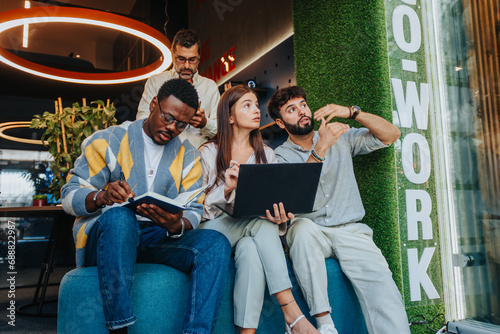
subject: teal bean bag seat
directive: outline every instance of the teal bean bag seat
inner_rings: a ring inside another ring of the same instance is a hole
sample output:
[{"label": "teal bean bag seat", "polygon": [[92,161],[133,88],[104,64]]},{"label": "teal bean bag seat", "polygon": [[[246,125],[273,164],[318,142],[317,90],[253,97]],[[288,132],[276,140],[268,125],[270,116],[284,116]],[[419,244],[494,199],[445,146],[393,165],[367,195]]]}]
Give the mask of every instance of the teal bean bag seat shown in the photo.
[{"label": "teal bean bag seat", "polygon": [[[135,265],[132,299],[137,322],[129,328],[129,334],[157,333],[175,334],[180,333],[186,309],[190,276],[165,265],[140,263]],[[107,334],[98,283],[98,279],[96,267],[75,268],[64,276],[60,284],[57,325],[59,334]],[[367,333],[363,315],[356,296],[350,283],[341,271],[337,261],[333,259],[327,259],[328,289],[333,318],[339,333]],[[235,267],[233,260],[230,265],[224,297],[213,333],[218,334],[238,334],[233,322],[233,311],[232,292],[234,284]],[[259,326],[257,333],[273,334],[285,332],[285,324],[283,315],[275,298],[266,293]],[[314,321],[309,315],[309,311],[292,271],[288,270],[294,286],[293,292],[300,307],[314,325]]]}]

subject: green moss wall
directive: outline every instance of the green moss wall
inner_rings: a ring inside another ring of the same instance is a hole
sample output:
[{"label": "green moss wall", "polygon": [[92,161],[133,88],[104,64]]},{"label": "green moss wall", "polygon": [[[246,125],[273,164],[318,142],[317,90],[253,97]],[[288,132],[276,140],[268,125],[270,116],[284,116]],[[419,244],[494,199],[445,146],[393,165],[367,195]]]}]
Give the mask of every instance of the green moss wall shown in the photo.
[{"label": "green moss wall", "polygon": [[[359,105],[363,110],[379,115],[392,122],[390,86],[384,11],[383,1],[351,0],[293,0],[293,7],[295,62],[297,84],[305,88],[308,95],[308,103],[313,111],[329,103],[344,105]],[[402,288],[399,232],[398,223],[394,149],[392,146],[363,157],[356,157],[356,174],[367,214],[364,221],[373,228],[375,241],[387,258],[397,284]],[[358,122],[342,120],[353,126],[359,127]]]},{"label": "green moss wall", "polygon": [[[298,85],[304,87],[308,95],[308,102],[313,112],[328,103],[334,103],[344,105],[358,105],[365,111],[379,115],[392,122],[391,88],[390,83],[388,49],[386,31],[385,0],[293,0],[294,43],[296,78]],[[366,211],[365,221],[374,231],[374,240],[381,249],[388,262],[396,283],[402,292],[408,291],[408,274],[406,264],[403,271],[401,254],[406,254],[406,249],[401,249],[398,206],[398,181],[396,175],[395,148],[392,146],[363,157],[355,157],[355,171]],[[405,296],[408,316],[423,315],[428,319],[432,319],[438,314],[444,311],[443,305],[433,305],[411,304],[409,297]],[[411,327],[412,333],[426,333],[425,325]],[[356,121],[338,120],[356,127],[360,126]]]}]

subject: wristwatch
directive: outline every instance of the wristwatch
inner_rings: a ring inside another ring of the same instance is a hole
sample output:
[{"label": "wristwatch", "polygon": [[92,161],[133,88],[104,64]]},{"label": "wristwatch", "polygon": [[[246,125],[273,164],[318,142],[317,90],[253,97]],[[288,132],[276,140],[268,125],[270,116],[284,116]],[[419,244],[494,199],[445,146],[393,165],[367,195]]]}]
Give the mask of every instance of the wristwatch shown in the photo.
[{"label": "wristwatch", "polygon": [[167,232],[167,236],[171,237],[169,238],[174,238],[174,239],[182,237],[184,235],[185,227],[185,219],[187,218],[182,217],[180,218],[181,224],[181,232],[178,234],[173,235],[169,235],[168,230]]},{"label": "wristwatch", "polygon": [[355,119],[361,111],[361,108],[359,106],[355,105],[351,106],[349,106],[349,108],[350,114],[349,119]]}]

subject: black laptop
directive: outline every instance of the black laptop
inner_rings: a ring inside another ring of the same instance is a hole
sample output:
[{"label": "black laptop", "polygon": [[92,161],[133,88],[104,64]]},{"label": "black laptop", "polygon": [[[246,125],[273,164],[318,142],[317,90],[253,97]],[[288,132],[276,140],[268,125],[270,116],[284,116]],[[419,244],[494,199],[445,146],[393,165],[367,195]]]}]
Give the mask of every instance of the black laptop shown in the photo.
[{"label": "black laptop", "polygon": [[235,199],[233,205],[217,206],[229,215],[236,218],[243,217],[251,217],[266,216],[266,209],[269,209],[272,215],[274,215],[273,204],[283,202],[286,211],[296,214],[303,213],[308,213],[312,211],[314,203],[322,167],[322,163],[279,163],[275,164],[244,164],[240,166]]}]

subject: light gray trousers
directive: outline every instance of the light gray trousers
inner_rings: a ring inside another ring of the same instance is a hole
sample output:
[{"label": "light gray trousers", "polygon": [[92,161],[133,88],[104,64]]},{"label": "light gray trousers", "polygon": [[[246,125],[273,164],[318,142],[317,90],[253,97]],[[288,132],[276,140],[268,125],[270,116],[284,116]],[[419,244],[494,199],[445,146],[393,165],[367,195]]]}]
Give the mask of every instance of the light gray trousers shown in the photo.
[{"label": "light gray trousers", "polygon": [[264,219],[255,218],[243,219],[236,219],[224,214],[218,218],[204,222],[198,228],[217,230],[226,236],[234,250],[236,267],[235,284],[233,293],[234,307],[234,324],[242,328],[257,328],[263,304],[266,282],[271,295],[292,287],[288,272],[286,261],[278,231],[278,225]]},{"label": "light gray trousers", "polygon": [[351,282],[358,297],[369,333],[374,334],[396,333],[401,334],[410,333],[407,315],[402,300],[401,295],[393,279],[387,263],[379,248],[375,244],[372,239],[373,231],[367,225],[360,223],[354,223],[331,227],[319,226],[309,219],[301,218],[295,220],[288,229],[287,242],[296,277],[310,309],[310,314],[314,315],[324,312],[331,312],[327,291],[327,276],[325,262],[325,258],[333,257],[338,259],[341,269]]}]

